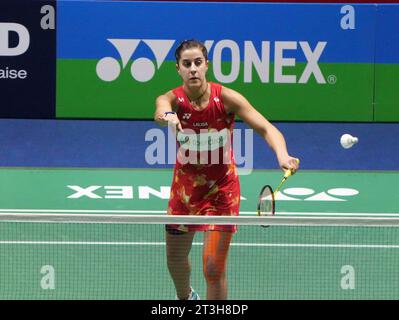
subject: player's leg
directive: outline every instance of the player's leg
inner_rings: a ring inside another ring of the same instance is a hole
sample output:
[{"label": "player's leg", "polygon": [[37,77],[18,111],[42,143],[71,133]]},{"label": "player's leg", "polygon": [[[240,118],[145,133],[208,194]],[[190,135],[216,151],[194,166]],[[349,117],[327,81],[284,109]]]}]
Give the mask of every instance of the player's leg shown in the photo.
[{"label": "player's leg", "polygon": [[214,300],[223,300],[227,299],[227,286],[226,269],[228,252],[233,233],[224,231],[208,231],[204,233],[203,263],[203,270],[207,285],[207,299]]},{"label": "player's leg", "polygon": [[196,232],[184,232],[177,230],[169,229],[167,226],[166,233],[166,245],[167,263],[168,269],[175,286],[178,299],[187,299],[191,292],[190,281],[191,265],[189,259],[189,254],[194,236]]}]

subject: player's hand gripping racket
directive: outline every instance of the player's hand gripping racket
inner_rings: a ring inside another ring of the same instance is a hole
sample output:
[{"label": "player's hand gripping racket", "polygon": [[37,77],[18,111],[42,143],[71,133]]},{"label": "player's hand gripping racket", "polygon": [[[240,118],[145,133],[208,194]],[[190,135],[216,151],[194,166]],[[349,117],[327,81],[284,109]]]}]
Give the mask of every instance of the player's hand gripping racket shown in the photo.
[{"label": "player's hand gripping racket", "polygon": [[[280,184],[274,192],[272,188],[270,185],[265,185],[261,190],[258,201],[257,212],[259,216],[271,216],[275,214],[275,196],[279,191],[286,181],[292,174],[292,170],[287,170],[285,173],[283,178]],[[297,159],[298,165],[299,163],[299,159]]]}]

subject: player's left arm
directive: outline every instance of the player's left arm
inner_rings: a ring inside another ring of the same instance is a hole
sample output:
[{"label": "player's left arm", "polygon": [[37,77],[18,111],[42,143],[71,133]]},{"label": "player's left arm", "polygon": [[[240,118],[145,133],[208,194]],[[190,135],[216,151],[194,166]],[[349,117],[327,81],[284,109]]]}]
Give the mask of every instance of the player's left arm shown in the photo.
[{"label": "player's left arm", "polygon": [[291,169],[294,173],[298,168],[298,164],[296,158],[292,157],[288,154],[286,143],[283,134],[260,113],[252,106],[244,96],[234,90],[222,86],[222,90],[221,94],[227,113],[233,113],[235,114],[257,132],[268,144],[276,154],[280,166],[283,170],[287,170]]}]

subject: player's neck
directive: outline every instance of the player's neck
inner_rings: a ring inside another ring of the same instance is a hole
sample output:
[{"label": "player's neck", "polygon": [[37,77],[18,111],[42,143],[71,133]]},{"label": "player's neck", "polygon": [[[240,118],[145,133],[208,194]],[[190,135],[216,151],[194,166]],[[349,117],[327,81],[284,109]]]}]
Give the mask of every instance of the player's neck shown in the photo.
[{"label": "player's neck", "polygon": [[183,87],[186,94],[191,104],[197,105],[200,106],[202,102],[208,99],[207,93],[209,85],[208,82],[206,82],[198,89],[200,90],[191,90],[185,86]]}]

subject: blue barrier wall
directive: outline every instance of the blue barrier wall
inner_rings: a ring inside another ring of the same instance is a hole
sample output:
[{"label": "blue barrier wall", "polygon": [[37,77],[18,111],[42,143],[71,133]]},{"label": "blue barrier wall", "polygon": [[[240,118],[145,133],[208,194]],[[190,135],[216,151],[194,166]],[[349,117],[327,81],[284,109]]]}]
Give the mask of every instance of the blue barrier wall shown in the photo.
[{"label": "blue barrier wall", "polygon": [[[145,141],[145,136],[149,129],[160,129],[154,122],[105,121],[36,120],[0,120],[0,166],[35,167],[79,167],[102,168],[119,168],[172,167],[172,165],[160,165],[148,166],[144,154],[153,141]],[[301,158],[301,168],[312,170],[399,170],[399,151],[397,139],[399,135],[399,124],[363,123],[274,123],[285,135],[290,153]],[[258,135],[254,134],[254,169],[274,169],[278,168],[276,159],[274,155]],[[338,142],[343,133],[349,133],[358,137],[360,142],[349,149],[343,149]],[[247,125],[237,122],[236,129],[247,129]]]}]

